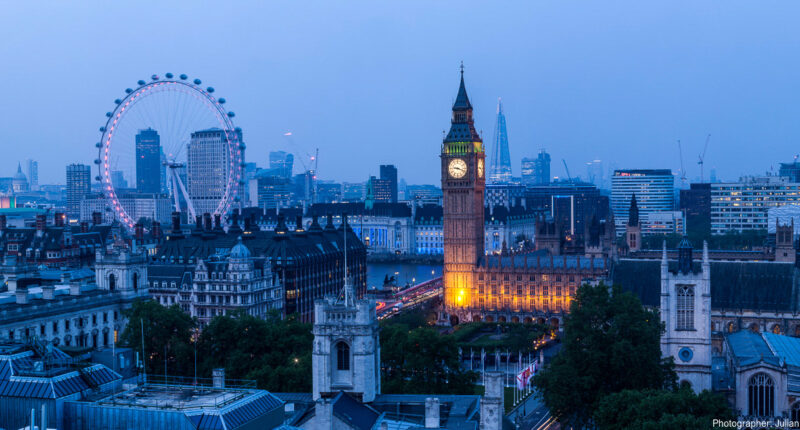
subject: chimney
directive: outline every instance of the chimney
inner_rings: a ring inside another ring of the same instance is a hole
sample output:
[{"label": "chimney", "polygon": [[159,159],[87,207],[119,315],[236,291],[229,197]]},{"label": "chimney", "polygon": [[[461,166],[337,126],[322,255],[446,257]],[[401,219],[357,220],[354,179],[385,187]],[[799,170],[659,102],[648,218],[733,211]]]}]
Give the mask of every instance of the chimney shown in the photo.
[{"label": "chimney", "polygon": [[16,298],[16,303],[22,305],[27,304],[28,302],[28,292],[27,288],[20,288],[15,291]]},{"label": "chimney", "polygon": [[46,227],[46,215],[44,214],[37,214],[35,220],[35,224],[37,232],[37,236],[41,236],[44,232]]},{"label": "chimney", "polygon": [[225,388],[225,368],[213,368],[212,372],[213,388]]},{"label": "chimney", "polygon": [[160,223],[161,222],[155,221],[152,222],[151,233],[154,239],[160,239],[162,236],[162,231]]},{"label": "chimney", "polygon": [[144,227],[141,223],[137,222],[134,227],[134,238],[135,238],[137,242],[141,242],[143,240],[144,232]]},{"label": "chimney", "polygon": [[204,229],[206,231],[211,231],[212,227],[212,221],[211,214],[207,212],[206,211],[203,215],[203,219]]},{"label": "chimney", "polygon": [[217,229],[221,229],[221,215],[219,214],[215,214],[214,217],[214,228]]},{"label": "chimney", "polygon": [[69,295],[72,296],[77,296],[81,295],[81,286],[79,282],[75,281],[76,282],[70,282],[69,286],[70,290]]},{"label": "chimney", "polygon": [[7,284],[7,291],[11,293],[15,292],[17,288],[17,278],[16,274],[12,273],[9,273],[6,280]]},{"label": "chimney", "polygon": [[480,428],[483,430],[502,430],[504,401],[503,382],[503,374],[499,372],[486,372],[485,392],[480,401]]},{"label": "chimney", "polygon": [[94,211],[96,212],[92,212],[92,224],[94,225],[98,225],[102,224],[102,216],[101,212]]},{"label": "chimney", "polygon": [[54,295],[55,287],[52,285],[45,285],[41,287],[42,289],[42,296],[43,300],[52,300],[54,299]]},{"label": "chimney", "polygon": [[202,230],[202,216],[200,215],[196,215],[195,220],[195,229],[199,231]]},{"label": "chimney", "polygon": [[440,428],[440,406],[438,398],[429,398],[431,397],[425,399],[425,428]]},{"label": "chimney", "polygon": [[60,279],[61,283],[65,284],[70,282],[71,278],[71,273],[67,271],[63,271],[60,276]]},{"label": "chimney", "polygon": [[302,215],[297,215],[296,218],[296,226],[295,230],[298,232],[300,232],[304,231],[303,228],[302,219]]},{"label": "chimney", "polygon": [[174,211],[173,211],[171,215],[172,231],[172,233],[177,233],[181,231],[181,221],[180,212]]},{"label": "chimney", "polygon": [[0,215],[0,234],[1,236],[2,232],[6,230],[7,226],[7,219],[5,214],[1,214],[3,215]]},{"label": "chimney", "polygon": [[382,421],[380,425],[380,430],[388,430],[388,423],[386,421]]},{"label": "chimney", "polygon": [[59,212],[55,212],[54,217],[54,225],[57,227],[64,227],[65,223],[65,217],[63,213]]},{"label": "chimney", "polygon": [[84,221],[80,223],[80,232],[83,233],[88,233],[89,229],[89,223]]}]

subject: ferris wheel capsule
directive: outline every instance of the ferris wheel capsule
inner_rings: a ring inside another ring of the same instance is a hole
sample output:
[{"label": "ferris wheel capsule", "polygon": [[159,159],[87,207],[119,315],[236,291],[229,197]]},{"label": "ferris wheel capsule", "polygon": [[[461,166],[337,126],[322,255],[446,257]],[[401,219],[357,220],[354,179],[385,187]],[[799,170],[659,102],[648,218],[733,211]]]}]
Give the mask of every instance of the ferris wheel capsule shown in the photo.
[{"label": "ferris wheel capsule", "polygon": [[216,90],[212,87],[209,87],[205,90],[209,93],[212,93]]},{"label": "ferris wheel capsule", "polygon": [[141,86],[146,84],[147,83],[143,80],[139,80],[138,82],[137,80],[137,84]]},{"label": "ferris wheel capsule", "polygon": [[102,146],[101,142],[97,142],[95,145],[96,148],[100,148]]},{"label": "ferris wheel capsule", "polygon": [[235,113],[231,111],[227,113],[228,117],[233,118],[235,115]]},{"label": "ferris wheel capsule", "polygon": [[157,74],[153,74],[151,77],[151,79],[155,81],[160,79],[158,75]]},{"label": "ferris wheel capsule", "polygon": [[193,83],[196,85],[199,85],[203,82],[199,79],[194,79]]},{"label": "ferris wheel capsule", "polygon": [[101,132],[105,132],[106,130],[107,129],[103,126],[104,127],[100,127],[99,130]]},{"label": "ferris wheel capsule", "polygon": [[97,175],[99,176],[95,176],[95,180],[99,182],[101,181],[101,176]]},{"label": "ferris wheel capsule", "polygon": [[186,74],[182,74],[178,77],[182,80],[184,80],[188,79],[188,76]]},{"label": "ferris wheel capsule", "polygon": [[246,145],[243,143],[242,142],[239,146],[240,151],[241,150],[245,150],[246,149]]},{"label": "ferris wheel capsule", "polygon": [[95,159],[94,162],[95,164],[99,165],[101,163],[100,159]]},{"label": "ferris wheel capsule", "polygon": [[241,132],[242,131],[241,127],[235,127],[234,131],[239,132]]},{"label": "ferris wheel capsule", "polygon": [[218,103],[222,104],[226,103],[226,99],[224,98],[219,98],[218,101]]},{"label": "ferris wheel capsule", "polygon": [[128,94],[132,93],[134,91],[130,88],[126,88],[125,92]]},{"label": "ferris wheel capsule", "polygon": [[112,115],[112,113],[110,112],[106,112],[106,117],[110,118]]},{"label": "ferris wheel capsule", "polygon": [[168,79],[172,79],[174,75],[171,73],[166,73],[165,76]]},{"label": "ferris wheel capsule", "polygon": [[118,105],[121,104],[122,100],[120,99],[116,99],[115,98],[114,103]]}]

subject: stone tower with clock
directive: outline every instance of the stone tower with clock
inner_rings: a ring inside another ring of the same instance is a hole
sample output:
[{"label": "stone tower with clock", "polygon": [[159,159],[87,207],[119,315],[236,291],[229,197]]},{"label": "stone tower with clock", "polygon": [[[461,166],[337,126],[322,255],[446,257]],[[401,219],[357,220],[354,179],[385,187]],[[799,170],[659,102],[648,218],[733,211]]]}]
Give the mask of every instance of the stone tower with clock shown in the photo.
[{"label": "stone tower with clock", "polygon": [[460,86],[452,110],[451,128],[443,141],[441,152],[441,173],[443,197],[444,281],[444,311],[449,317],[451,323],[458,323],[460,318],[465,319],[458,310],[469,308],[474,295],[474,272],[479,259],[484,255],[484,221],[485,155],[482,139],[474,128],[473,109],[465,89],[462,64]]}]

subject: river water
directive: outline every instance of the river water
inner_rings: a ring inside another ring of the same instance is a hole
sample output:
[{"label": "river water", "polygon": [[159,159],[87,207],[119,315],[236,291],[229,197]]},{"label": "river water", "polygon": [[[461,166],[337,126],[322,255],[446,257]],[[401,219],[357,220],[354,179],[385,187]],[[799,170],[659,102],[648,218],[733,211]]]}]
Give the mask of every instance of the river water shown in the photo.
[{"label": "river water", "polygon": [[368,288],[382,287],[386,275],[395,277],[398,286],[403,286],[408,283],[413,285],[438,277],[442,276],[442,265],[436,265],[416,264],[404,263],[367,263],[367,284]]}]

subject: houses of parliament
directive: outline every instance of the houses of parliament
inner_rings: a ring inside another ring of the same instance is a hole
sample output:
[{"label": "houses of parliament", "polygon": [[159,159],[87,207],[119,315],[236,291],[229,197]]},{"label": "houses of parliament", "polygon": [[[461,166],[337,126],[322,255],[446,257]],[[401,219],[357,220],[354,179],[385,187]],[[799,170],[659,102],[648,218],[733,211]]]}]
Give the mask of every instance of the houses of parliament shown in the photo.
[{"label": "houses of parliament", "polygon": [[[608,249],[613,241],[613,235],[605,234],[604,224],[594,219],[586,240],[586,253],[582,255],[562,255],[543,248],[529,253],[486,255],[484,248],[484,192],[486,179],[484,143],[474,127],[473,109],[466,91],[462,67],[460,85],[452,110],[451,128],[443,141],[441,152],[441,173],[443,201],[444,265],[444,307],[442,316],[453,324],[474,321],[540,322],[558,326],[578,286],[585,282],[605,276],[608,272],[604,249]],[[555,225],[544,220],[537,225],[536,239],[539,246],[547,247],[548,239],[556,234]]]}]

